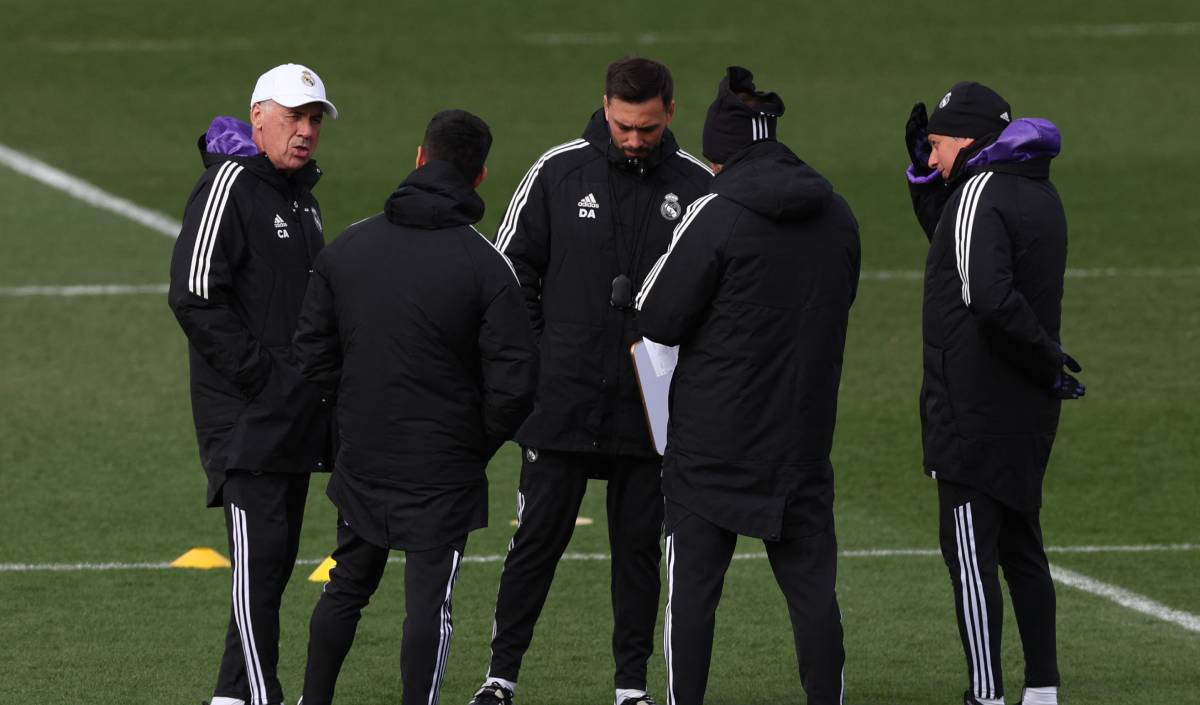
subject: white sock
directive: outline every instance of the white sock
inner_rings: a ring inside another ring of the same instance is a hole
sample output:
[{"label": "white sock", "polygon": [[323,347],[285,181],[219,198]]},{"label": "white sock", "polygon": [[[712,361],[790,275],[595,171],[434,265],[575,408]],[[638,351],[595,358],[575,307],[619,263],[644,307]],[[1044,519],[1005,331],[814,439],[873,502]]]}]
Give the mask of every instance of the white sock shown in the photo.
[{"label": "white sock", "polygon": [[504,688],[515,694],[517,684],[518,683],[499,678],[493,677],[489,675],[485,680],[483,685],[485,686],[494,684]]},{"label": "white sock", "polygon": [[1004,699],[1002,698],[987,699],[989,698],[979,698],[977,695],[975,698],[979,705],[1005,705]]},{"label": "white sock", "polygon": [[620,705],[625,700],[629,698],[640,698],[646,696],[646,691],[638,689],[615,689],[615,705]]},{"label": "white sock", "polygon": [[1041,687],[1039,688],[1025,688],[1023,696],[1022,705],[1058,705],[1057,693],[1058,687]]},{"label": "white sock", "polygon": [[240,699],[221,696],[213,696],[210,701],[210,705],[246,705],[244,701]]}]

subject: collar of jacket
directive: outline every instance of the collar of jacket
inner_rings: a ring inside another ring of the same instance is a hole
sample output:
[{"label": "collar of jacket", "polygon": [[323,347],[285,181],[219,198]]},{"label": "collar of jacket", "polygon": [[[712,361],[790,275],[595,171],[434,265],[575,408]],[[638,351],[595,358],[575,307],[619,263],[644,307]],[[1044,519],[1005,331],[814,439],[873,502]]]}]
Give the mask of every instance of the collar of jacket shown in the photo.
[{"label": "collar of jacket", "polygon": [[409,174],[386,201],[384,211],[387,218],[393,224],[424,229],[438,229],[473,224],[479,221],[483,216],[485,205],[472,186],[453,164],[439,160],[432,160]]},{"label": "collar of jacket", "polygon": [[955,185],[963,178],[985,171],[995,171],[1045,179],[1049,177],[1050,161],[1059,154],[1061,147],[1061,136],[1056,126],[1048,120],[1041,118],[1022,118],[1016,120],[1001,131],[984,137],[967,149],[962,150],[956,160],[950,181]]},{"label": "collar of jacket", "polygon": [[582,137],[605,156],[609,162],[632,174],[647,173],[657,168],[665,160],[665,155],[673,153],[679,149],[677,142],[669,128],[665,130],[659,144],[647,157],[640,159],[630,159],[613,143],[609,126],[602,107],[592,115]]},{"label": "collar of jacket", "polygon": [[202,134],[198,140],[198,147],[205,168],[226,161],[234,161],[272,186],[288,199],[293,198],[295,188],[299,186],[311,191],[324,173],[314,160],[310,160],[302,167],[291,174],[287,174],[275,168],[266,155],[244,156],[234,154],[214,153],[206,151],[206,135]]},{"label": "collar of jacket", "polygon": [[731,200],[773,221],[794,221],[807,219],[821,212],[832,198],[833,188],[829,181],[802,160],[785,145],[774,140],[761,140],[750,145],[732,155],[712,182],[711,191]]}]

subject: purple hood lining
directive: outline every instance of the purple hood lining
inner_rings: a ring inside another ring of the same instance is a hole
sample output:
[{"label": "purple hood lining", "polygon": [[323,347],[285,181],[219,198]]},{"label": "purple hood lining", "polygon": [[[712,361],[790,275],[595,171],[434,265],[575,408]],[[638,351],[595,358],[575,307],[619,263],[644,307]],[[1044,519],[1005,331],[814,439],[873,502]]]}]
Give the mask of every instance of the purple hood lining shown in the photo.
[{"label": "purple hood lining", "polygon": [[205,135],[205,146],[207,153],[249,157],[255,156],[260,153],[252,138],[251,125],[241,120],[227,116],[218,116],[212,121]]},{"label": "purple hood lining", "polygon": [[[1053,158],[1059,154],[1061,149],[1061,136],[1056,126],[1048,120],[1041,118],[1020,118],[1013,122],[1001,132],[996,141],[982,149],[964,164],[964,169],[976,169],[987,166],[1009,163],[1019,163],[1044,158]],[[915,184],[927,184],[940,178],[940,174],[936,171],[924,176],[917,175],[911,163],[906,172],[908,182]]]},{"label": "purple hood lining", "polygon": [[992,164],[1017,163],[1042,158],[1053,158],[1061,152],[1061,136],[1056,126],[1048,120],[1041,118],[1021,118],[1012,123],[1002,131],[996,141],[981,150],[967,161],[965,168],[976,168]]}]

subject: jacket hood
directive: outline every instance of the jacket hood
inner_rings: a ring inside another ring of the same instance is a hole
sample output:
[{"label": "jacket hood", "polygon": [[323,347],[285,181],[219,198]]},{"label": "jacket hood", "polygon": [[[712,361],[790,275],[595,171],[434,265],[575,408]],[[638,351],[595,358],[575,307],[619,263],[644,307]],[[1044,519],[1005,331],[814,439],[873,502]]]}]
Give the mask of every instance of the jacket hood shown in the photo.
[{"label": "jacket hood", "polygon": [[217,116],[211,123],[205,135],[205,153],[251,157],[260,154],[257,145],[253,142],[251,125],[241,120],[227,116]]},{"label": "jacket hood", "polygon": [[1052,159],[1060,153],[1061,145],[1061,136],[1056,126],[1048,120],[1040,118],[1023,118],[1016,120],[1003,130],[996,139],[969,158],[965,168],[976,170],[985,166],[1026,162],[1042,159]]},{"label": "jacket hood", "polygon": [[737,203],[773,221],[792,221],[809,219],[822,211],[832,199],[833,188],[829,181],[805,163],[786,146],[776,141],[760,141],[735,154],[713,180],[712,191]]},{"label": "jacket hood", "polygon": [[323,174],[315,161],[311,160],[302,167],[289,175],[277,170],[265,154],[260,152],[252,137],[252,128],[247,122],[228,116],[217,116],[211,123],[207,131],[200,136],[197,144],[205,168],[231,159],[275,186],[286,194],[290,192],[289,185],[299,184],[311,190]]},{"label": "jacket hood", "polygon": [[483,216],[485,205],[472,186],[450,162],[434,160],[415,170],[400,184],[386,201],[384,211],[389,223],[423,229],[438,229],[477,223]]},{"label": "jacket hood", "polygon": [[611,133],[602,107],[593,114],[582,136],[596,149],[603,153],[610,162],[621,166],[632,172],[641,173],[652,170],[662,163],[665,154],[672,154],[679,149],[678,144],[669,128],[665,130],[659,144],[647,157],[630,159],[612,142]]}]

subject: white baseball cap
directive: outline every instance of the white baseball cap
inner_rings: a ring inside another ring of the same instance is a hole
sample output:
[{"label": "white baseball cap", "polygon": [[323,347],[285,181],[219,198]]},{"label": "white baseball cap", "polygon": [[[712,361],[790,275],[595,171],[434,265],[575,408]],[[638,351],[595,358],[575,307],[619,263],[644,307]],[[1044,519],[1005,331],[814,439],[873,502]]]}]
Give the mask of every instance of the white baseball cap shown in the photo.
[{"label": "white baseball cap", "polygon": [[339,116],[337,109],[326,97],[325,87],[319,76],[312,70],[302,65],[289,63],[275,67],[260,76],[255,86],[251,99],[251,106],[265,100],[272,100],[283,106],[292,108],[320,101],[324,106],[324,111],[335,119]]}]

